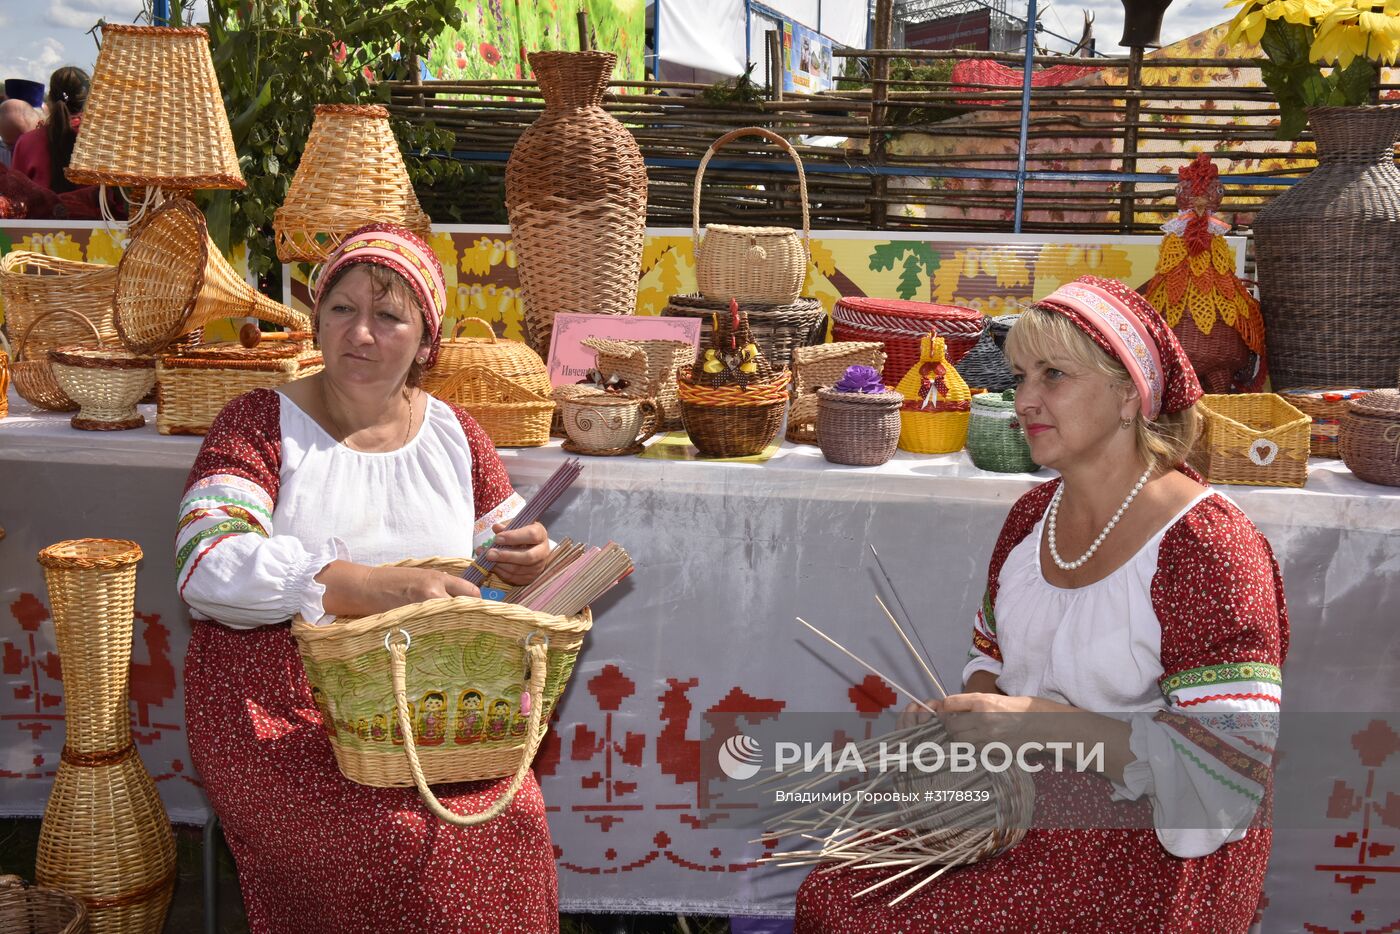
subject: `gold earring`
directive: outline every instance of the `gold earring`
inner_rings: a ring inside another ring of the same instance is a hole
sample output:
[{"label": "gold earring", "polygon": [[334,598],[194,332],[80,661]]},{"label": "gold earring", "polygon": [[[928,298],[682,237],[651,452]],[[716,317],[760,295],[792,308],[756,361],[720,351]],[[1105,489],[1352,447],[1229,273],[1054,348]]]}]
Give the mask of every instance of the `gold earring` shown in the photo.
[{"label": "gold earring", "polygon": [[1124,430],[1131,428],[1133,424],[1133,420],[1129,419],[1124,419],[1120,421],[1120,428]]}]

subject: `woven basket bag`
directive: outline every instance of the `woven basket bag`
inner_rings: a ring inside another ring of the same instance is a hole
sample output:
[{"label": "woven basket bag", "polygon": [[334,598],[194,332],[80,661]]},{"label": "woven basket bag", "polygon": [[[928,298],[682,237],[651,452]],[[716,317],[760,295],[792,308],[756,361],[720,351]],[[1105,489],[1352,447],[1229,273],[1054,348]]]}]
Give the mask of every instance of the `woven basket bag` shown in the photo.
[{"label": "woven basket bag", "polygon": [[309,347],[310,333],[304,333],[303,339],[265,342],[251,349],[234,342],[201,345],[181,353],[160,356],[156,368],[158,391],[157,428],[160,434],[204,435],[228,402],[249,391],[262,388],[272,389],[323,370],[323,359],[320,351]]},{"label": "woven basket bag", "polygon": [[1265,394],[1205,395],[1198,402],[1204,421],[1202,431],[1189,458],[1190,463],[1211,483],[1301,487],[1306,483],[1311,419],[1276,394]]},{"label": "woven basket bag", "polygon": [[[795,301],[801,293],[809,265],[810,220],[805,172],[798,153],[788,141],[769,130],[758,127],[747,127],[729,131],[710,145],[698,167],[692,195],[695,274],[700,293],[707,299],[726,303],[731,299],[787,304]],[[747,136],[759,136],[783,148],[795,163],[803,221],[801,239],[791,227],[756,227],[715,224],[707,225],[702,239],[700,227],[700,205],[703,179],[706,168],[716,152],[729,142]]]},{"label": "woven basket bag", "polygon": [[527,447],[542,446],[548,442],[555,403],[547,396],[536,393],[482,366],[469,366],[459,370],[433,393],[439,399],[462,407],[475,419],[497,447]]},{"label": "woven basket bag", "polygon": [[838,342],[797,348],[792,355],[793,380],[791,390],[791,401],[785,434],[787,440],[795,443],[816,444],[819,440],[817,390],[832,386],[841,379],[848,367],[861,364],[881,371],[886,360],[882,345],[874,342]]},{"label": "woven basket bag", "polygon": [[[552,389],[545,362],[527,344],[497,336],[489,322],[476,316],[457,319],[453,332],[441,341],[438,356],[433,368],[424,372],[423,389],[433,395],[458,371],[467,367],[483,367],[538,395],[548,396]],[[485,332],[485,337],[463,336],[463,331],[472,323],[478,324]]]},{"label": "woven basket bag", "polygon": [[[926,334],[922,342],[920,361],[910,368],[896,387],[905,400],[901,413],[900,448],[916,453],[935,454],[956,452],[964,447],[967,435],[971,394],[967,385],[946,357],[946,349],[943,338]],[[941,390],[930,380],[942,379],[945,385]]]},{"label": "woven basket bag", "polygon": [[60,890],[26,885],[17,875],[0,876],[0,934],[86,934],[89,930],[87,910],[80,900]]},{"label": "woven basket bag", "polygon": [[1014,408],[1015,391],[1010,389],[1000,393],[980,393],[972,397],[966,447],[975,466],[983,470],[1002,473],[1032,472],[1040,467],[1031,458],[1027,440]]},{"label": "woven basket bag", "polygon": [[1384,389],[1372,392],[1349,403],[1347,412],[1342,421],[1339,444],[1340,456],[1356,476],[1368,482],[1391,486],[1400,486],[1400,389]]},{"label": "woven basket bag", "polygon": [[[425,805],[442,820],[461,826],[479,825],[505,812],[518,791],[548,729],[549,718],[569,680],[592,619],[589,611],[567,618],[540,613],[509,603],[465,597],[446,597],[400,607],[384,613],[317,626],[298,619],[291,625],[339,770],[352,782],[379,787],[416,786]],[[430,784],[503,778],[513,778],[502,797],[481,814],[457,815],[438,802]],[[470,563],[465,559],[434,558],[402,562],[394,566],[427,568],[460,575]]]}]

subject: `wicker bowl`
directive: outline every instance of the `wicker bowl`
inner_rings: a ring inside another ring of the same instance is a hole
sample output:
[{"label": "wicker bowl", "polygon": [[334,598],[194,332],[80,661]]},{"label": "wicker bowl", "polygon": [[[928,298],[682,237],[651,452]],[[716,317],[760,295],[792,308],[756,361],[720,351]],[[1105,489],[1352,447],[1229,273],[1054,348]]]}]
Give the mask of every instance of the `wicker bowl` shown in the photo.
[{"label": "wicker bowl", "polygon": [[51,347],[40,350],[38,343],[31,349],[30,338],[42,320],[53,315],[71,316],[87,326],[93,341],[72,344],[67,346],[101,346],[102,339],[96,327],[81,312],[65,309],[53,309],[35,317],[21,335],[15,347],[15,357],[11,364],[11,375],[17,393],[28,402],[38,408],[50,411],[69,412],[78,410],[78,404],[71,399],[59,384],[54,376],[47,352]]},{"label": "wicker bowl", "polygon": [[1349,403],[1349,410],[1342,420],[1339,444],[1340,454],[1345,464],[1358,477],[1369,482],[1390,486],[1400,486],[1400,390],[1384,389],[1369,393]]},{"label": "wicker bowl", "polygon": [[869,393],[841,392],[831,388],[821,388],[816,391],[817,402],[816,431],[817,442],[826,460],[838,464],[856,466],[876,466],[887,462],[897,451],[901,428],[900,413],[903,397],[897,392]]},{"label": "wicker bowl", "polygon": [[26,885],[18,876],[0,876],[0,934],[85,934],[89,930],[88,913],[82,901],[58,889]]},{"label": "wicker bowl", "polygon": [[767,383],[750,383],[746,390],[736,386],[710,387],[698,385],[690,380],[690,367],[684,366],[678,370],[678,389],[684,426],[691,441],[702,455],[713,457],[745,457],[760,453],[777,437],[786,407],[790,371],[784,370]]},{"label": "wicker bowl", "polygon": [[79,404],[80,411],[70,419],[72,427],[81,430],[122,430],[143,427],[146,419],[136,409],[137,404],[155,384],[155,357],[135,354],[123,349],[88,348],[63,348],[48,352],[55,380],[66,394]]}]

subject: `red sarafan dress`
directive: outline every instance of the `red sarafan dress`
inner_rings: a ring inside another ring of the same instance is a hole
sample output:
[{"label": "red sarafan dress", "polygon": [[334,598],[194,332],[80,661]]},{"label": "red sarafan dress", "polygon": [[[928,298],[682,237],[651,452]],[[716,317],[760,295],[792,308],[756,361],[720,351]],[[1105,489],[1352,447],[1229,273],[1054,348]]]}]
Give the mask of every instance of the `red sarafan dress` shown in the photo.
[{"label": "red sarafan dress", "polygon": [[1056,588],[1043,578],[1039,550],[1044,516],[1059,479],[1029,491],[1012,507],[992,556],[986,593],[974,624],[972,652],[963,676],[990,670],[1006,694],[1039,696],[1106,714],[1132,714],[1130,746],[1135,756],[1120,785],[1093,774],[1038,773],[1035,824],[1020,843],[997,857],[951,871],[892,908],[887,904],[916,880],[856,895],[895,870],[816,869],[798,889],[797,934],[1000,931],[1102,932],[1201,931],[1217,934],[1247,931],[1258,908],[1271,845],[1269,760],[1281,695],[1280,667],[1287,650],[1288,624],[1282,583],[1269,544],[1234,504],[1214,491],[1204,491],[1124,565],[1100,581],[1077,589]]},{"label": "red sarafan dress", "polygon": [[[531,774],[504,815],[478,827],[460,828],[441,821],[424,808],[414,788],[372,788],[346,780],[335,764],[325,725],[315,703],[287,620],[298,613],[309,619],[323,618],[317,572],[336,556],[371,565],[412,557],[473,554],[490,535],[490,524],[510,518],[522,506],[487,436],[467,414],[431,398],[419,432],[398,452],[362,453],[338,444],[290,400],[271,390],[257,390],[232,401],[214,422],[190,475],[177,532],[177,586],[196,617],[183,673],[190,753],[236,860],[250,930],[257,932],[322,932],[380,934],[435,932],[547,932],[558,930],[556,870],[543,799]],[[434,787],[447,808],[461,814],[482,812],[501,795],[509,779]],[[402,739],[375,723],[368,734],[387,745]]]}]

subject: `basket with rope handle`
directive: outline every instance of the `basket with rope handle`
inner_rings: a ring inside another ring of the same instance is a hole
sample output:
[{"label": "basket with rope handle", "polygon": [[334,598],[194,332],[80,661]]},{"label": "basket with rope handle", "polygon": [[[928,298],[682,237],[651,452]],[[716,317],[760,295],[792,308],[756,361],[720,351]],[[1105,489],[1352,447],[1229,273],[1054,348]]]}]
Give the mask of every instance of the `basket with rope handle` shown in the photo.
[{"label": "basket with rope handle", "polygon": [[[724,134],[708,148],[698,168],[693,193],[693,234],[696,280],[700,291],[707,299],[791,303],[800,295],[809,264],[810,221],[806,180],[801,158],[791,143],[772,131],[758,127],[745,127]],[[715,153],[726,144],[743,136],[759,136],[783,148],[795,163],[803,222],[801,238],[791,228],[708,224],[702,239],[700,227],[700,201],[704,173]]]},{"label": "basket with rope handle", "polygon": [[[332,626],[318,626],[297,618],[291,626],[339,769],[350,781],[378,787],[416,786],[425,805],[444,821],[464,826],[483,823],[505,812],[519,789],[548,729],[549,718],[567,684],[592,620],[589,610],[573,617],[552,616],[509,603],[466,597],[443,597],[364,617],[338,620]],[[474,815],[455,815],[434,796],[430,784],[512,777],[502,796],[487,810]],[[460,575],[469,564],[467,558],[432,558],[400,562],[392,566],[427,568]]]}]

